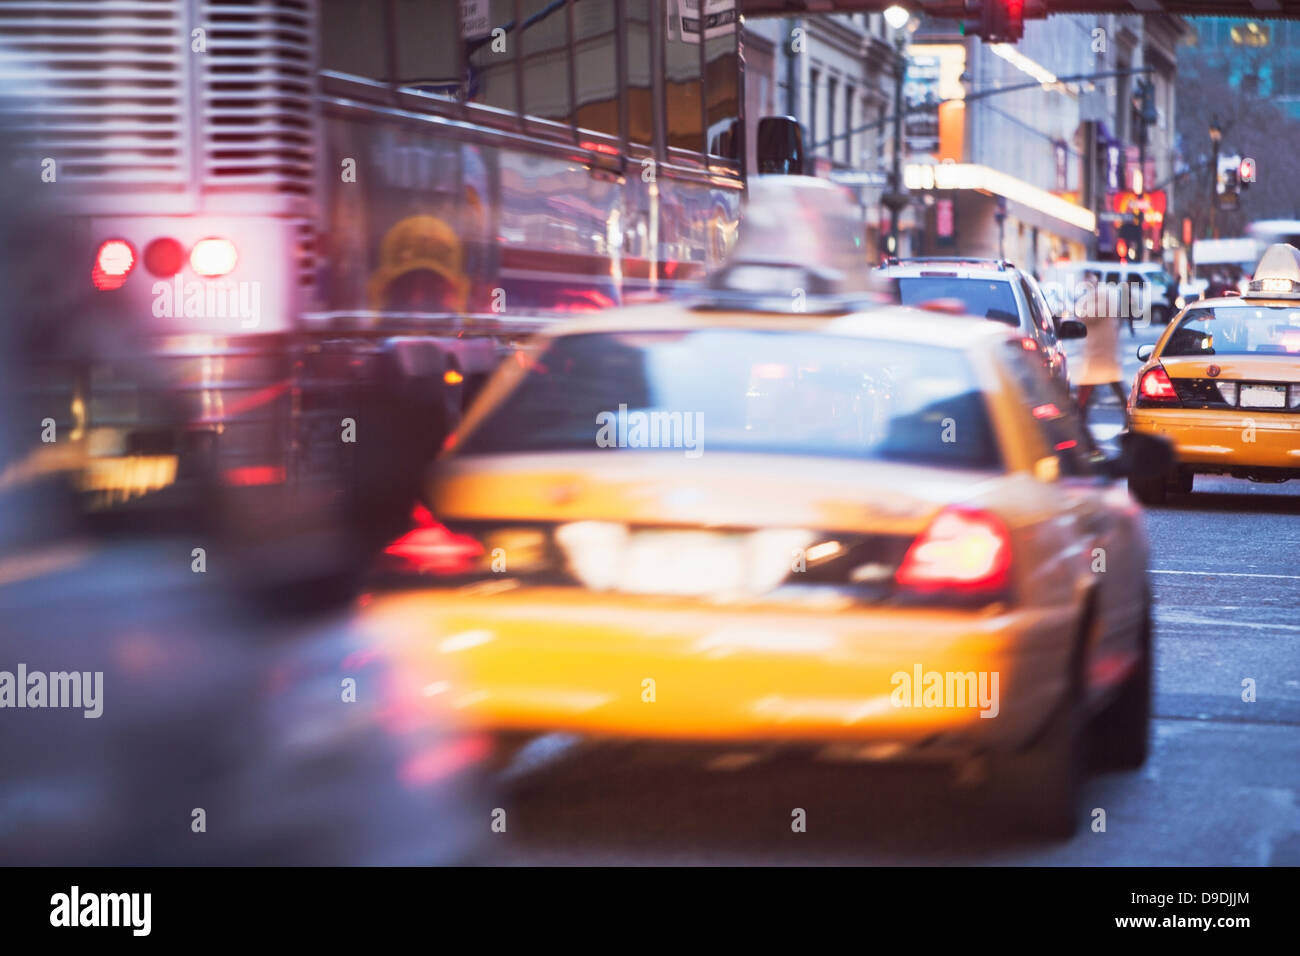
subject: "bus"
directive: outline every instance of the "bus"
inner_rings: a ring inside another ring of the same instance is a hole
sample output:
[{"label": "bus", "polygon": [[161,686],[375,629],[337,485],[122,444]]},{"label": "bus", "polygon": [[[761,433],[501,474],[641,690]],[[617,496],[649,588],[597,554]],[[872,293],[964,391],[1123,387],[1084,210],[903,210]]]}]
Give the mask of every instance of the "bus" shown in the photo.
[{"label": "bus", "polygon": [[[89,510],[174,501],[267,544],[309,534],[320,581],[355,571],[356,555],[394,531],[411,507],[420,476],[477,386],[540,322],[670,292],[720,264],[735,238],[745,180],[742,29],[734,1],[710,0],[702,18],[676,0],[72,0],[66,3],[14,2],[0,6],[0,75],[23,80],[12,122],[24,158],[15,168],[65,224],[59,274],[81,293],[29,369],[30,414],[58,437],[33,453],[57,459]],[[243,565],[261,583],[310,573],[264,547]]]}]

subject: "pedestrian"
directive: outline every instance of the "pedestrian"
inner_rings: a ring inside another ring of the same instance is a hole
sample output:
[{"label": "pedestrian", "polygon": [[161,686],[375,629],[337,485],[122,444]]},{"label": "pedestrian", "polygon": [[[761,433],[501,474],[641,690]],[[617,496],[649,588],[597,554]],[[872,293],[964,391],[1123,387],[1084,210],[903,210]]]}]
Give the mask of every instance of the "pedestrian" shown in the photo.
[{"label": "pedestrian", "polygon": [[1083,276],[1082,288],[1076,298],[1075,315],[1087,325],[1088,331],[1083,343],[1083,360],[1077,380],[1077,399],[1081,417],[1085,423],[1096,385],[1108,385],[1118,398],[1126,429],[1129,423],[1126,407],[1126,395],[1121,384],[1122,372],[1118,357],[1119,317],[1111,306],[1111,298],[1099,288],[1100,274],[1089,269]]}]

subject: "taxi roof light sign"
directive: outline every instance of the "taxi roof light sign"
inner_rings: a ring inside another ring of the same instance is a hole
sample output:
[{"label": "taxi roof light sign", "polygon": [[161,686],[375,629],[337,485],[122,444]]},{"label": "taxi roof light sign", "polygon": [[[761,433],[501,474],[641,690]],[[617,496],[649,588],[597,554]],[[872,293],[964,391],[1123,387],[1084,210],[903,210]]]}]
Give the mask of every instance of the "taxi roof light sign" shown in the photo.
[{"label": "taxi roof light sign", "polygon": [[1280,243],[1269,246],[1259,261],[1254,277],[1249,284],[1247,295],[1300,297],[1300,249],[1288,244]]}]

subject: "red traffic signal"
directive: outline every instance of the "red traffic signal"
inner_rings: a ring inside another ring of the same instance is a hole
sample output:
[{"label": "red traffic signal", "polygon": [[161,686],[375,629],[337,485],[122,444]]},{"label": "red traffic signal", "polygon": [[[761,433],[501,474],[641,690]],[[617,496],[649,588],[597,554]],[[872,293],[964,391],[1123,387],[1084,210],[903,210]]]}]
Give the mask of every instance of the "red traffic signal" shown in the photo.
[{"label": "red traffic signal", "polygon": [[1244,157],[1240,161],[1237,173],[1237,178],[1240,185],[1245,186],[1256,181],[1256,163],[1254,159],[1249,157]]},{"label": "red traffic signal", "polygon": [[1018,41],[1023,37],[1026,0],[984,0],[981,10],[980,35],[984,42],[991,43],[1008,42],[1013,43]]}]

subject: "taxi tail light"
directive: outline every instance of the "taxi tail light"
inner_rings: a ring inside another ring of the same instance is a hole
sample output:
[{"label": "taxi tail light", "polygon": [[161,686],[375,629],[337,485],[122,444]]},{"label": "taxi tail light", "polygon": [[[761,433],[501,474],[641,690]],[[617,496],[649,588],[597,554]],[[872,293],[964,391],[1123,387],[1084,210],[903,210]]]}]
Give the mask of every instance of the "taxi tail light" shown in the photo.
[{"label": "taxi tail light", "polygon": [[402,573],[446,575],[454,576],[472,573],[477,567],[479,558],[484,552],[483,545],[473,537],[453,532],[440,523],[424,505],[416,504],[410,515],[410,529],[386,546],[382,563],[386,570]]},{"label": "taxi tail light", "polygon": [[948,508],[941,512],[910,546],[895,574],[895,583],[902,588],[921,593],[957,592],[963,594],[992,594],[1003,591],[1008,584],[1011,562],[1012,542],[1006,525],[996,516],[981,509]]},{"label": "taxi tail light", "polygon": [[1138,404],[1161,405],[1179,405],[1178,395],[1167,373],[1162,366],[1156,365],[1146,371],[1141,378],[1138,389]]}]

